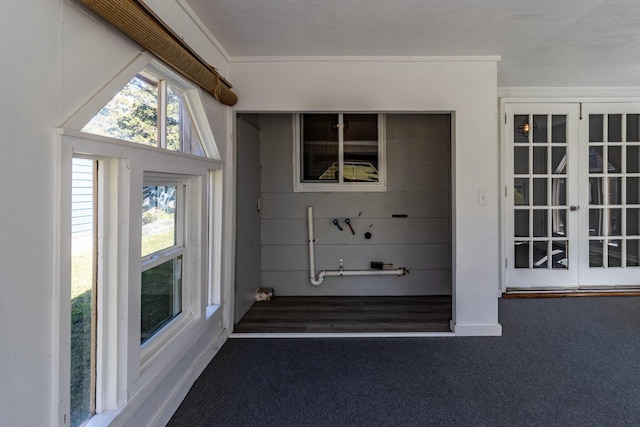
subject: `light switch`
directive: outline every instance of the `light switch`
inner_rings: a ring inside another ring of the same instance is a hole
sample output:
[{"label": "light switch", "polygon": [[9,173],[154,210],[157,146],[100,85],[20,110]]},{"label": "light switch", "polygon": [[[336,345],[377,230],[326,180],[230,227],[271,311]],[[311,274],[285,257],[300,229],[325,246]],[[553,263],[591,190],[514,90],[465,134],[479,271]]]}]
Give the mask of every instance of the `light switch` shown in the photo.
[{"label": "light switch", "polygon": [[482,190],[478,192],[478,204],[481,205],[488,205],[487,192]]}]

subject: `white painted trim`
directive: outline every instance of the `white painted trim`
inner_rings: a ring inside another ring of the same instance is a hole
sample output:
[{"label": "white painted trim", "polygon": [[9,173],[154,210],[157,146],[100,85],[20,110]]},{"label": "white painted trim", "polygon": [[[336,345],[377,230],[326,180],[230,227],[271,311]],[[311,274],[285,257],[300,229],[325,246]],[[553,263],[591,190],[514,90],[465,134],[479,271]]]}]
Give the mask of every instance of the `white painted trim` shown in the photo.
[{"label": "white painted trim", "polygon": [[380,338],[398,338],[421,337],[453,337],[456,335],[452,332],[384,332],[350,333],[339,333],[334,333],[234,333],[230,334],[229,338],[235,338],[242,339],[251,338],[264,339],[268,338],[272,339],[307,338]]},{"label": "white painted trim", "polygon": [[501,60],[501,56],[232,56],[228,59],[230,63],[255,63],[266,62],[281,63],[294,62],[298,63],[311,62],[324,62],[328,63],[335,62],[368,62],[372,63],[387,62],[401,62],[405,63],[420,62],[497,62]]},{"label": "white painted trim", "polygon": [[227,339],[224,333],[222,333],[206,347],[197,358],[194,363],[190,365],[190,369],[185,373],[180,382],[176,384],[172,391],[168,395],[167,399],[159,406],[159,410],[154,416],[150,416],[148,426],[155,426],[166,425],[182,402],[195,382],[218,352]]},{"label": "white painted trim", "polygon": [[456,336],[502,336],[502,327],[499,323],[491,324],[457,324],[452,320],[450,324],[451,329]]},{"label": "white painted trim", "polygon": [[228,61],[230,61],[230,57],[226,50],[224,49],[222,45],[209,30],[192,8],[188,4],[185,0],[176,0],[176,2],[183,10],[186,14],[192,21],[195,25],[202,33],[214,46],[223,57]]},{"label": "white painted trim", "polygon": [[498,98],[524,98],[520,101],[508,100],[510,102],[546,102],[542,99],[547,99],[547,102],[594,102],[595,100],[602,101],[602,98],[612,98],[626,100],[633,98],[640,98],[640,86],[636,87],[502,87],[498,88]]},{"label": "white painted trim", "polygon": [[120,90],[141,70],[152,61],[153,57],[148,52],[142,51],[116,75],[101,88],[59,127],[80,130],[111,100],[116,93]]}]

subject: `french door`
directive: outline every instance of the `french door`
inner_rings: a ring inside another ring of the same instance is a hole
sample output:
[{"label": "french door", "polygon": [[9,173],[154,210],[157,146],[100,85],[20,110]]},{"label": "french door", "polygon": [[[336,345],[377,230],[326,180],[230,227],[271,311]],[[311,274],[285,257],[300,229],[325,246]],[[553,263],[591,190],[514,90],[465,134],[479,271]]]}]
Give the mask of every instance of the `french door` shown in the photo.
[{"label": "french door", "polygon": [[506,289],[559,289],[598,288],[640,285],[640,104],[624,104],[558,104],[548,104],[507,104],[505,108],[504,149],[505,191],[504,228],[506,263]]}]

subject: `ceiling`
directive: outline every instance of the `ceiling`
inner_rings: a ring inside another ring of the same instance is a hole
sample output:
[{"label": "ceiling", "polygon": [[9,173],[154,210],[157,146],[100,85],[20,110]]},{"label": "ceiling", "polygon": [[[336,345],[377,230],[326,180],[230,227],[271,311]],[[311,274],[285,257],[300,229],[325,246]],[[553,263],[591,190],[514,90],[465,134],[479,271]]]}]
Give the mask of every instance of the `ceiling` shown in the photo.
[{"label": "ceiling", "polygon": [[311,0],[186,0],[191,9],[221,44],[231,58],[258,56],[497,56],[502,58],[498,65],[498,83],[500,87],[570,86],[575,87],[640,86],[640,0]]}]

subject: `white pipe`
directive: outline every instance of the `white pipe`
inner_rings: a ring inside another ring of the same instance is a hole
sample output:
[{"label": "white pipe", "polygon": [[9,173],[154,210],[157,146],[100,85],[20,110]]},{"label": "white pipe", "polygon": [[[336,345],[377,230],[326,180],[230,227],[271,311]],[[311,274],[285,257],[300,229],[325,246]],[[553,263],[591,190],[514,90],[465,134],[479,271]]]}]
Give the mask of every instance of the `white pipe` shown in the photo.
[{"label": "white pipe", "polygon": [[325,277],[359,276],[378,275],[393,275],[400,276],[408,274],[409,270],[403,267],[401,268],[385,270],[343,270],[342,268],[339,270],[322,270],[316,278],[315,265],[315,257],[314,244],[315,242],[313,228],[313,210],[312,206],[307,207],[308,219],[308,238],[309,254],[310,276],[310,283],[314,286],[320,286],[323,282]]}]

